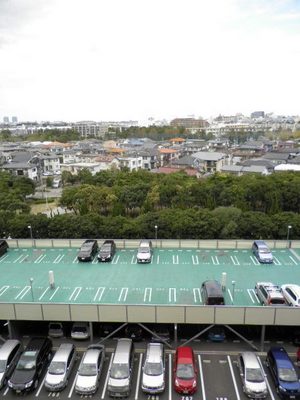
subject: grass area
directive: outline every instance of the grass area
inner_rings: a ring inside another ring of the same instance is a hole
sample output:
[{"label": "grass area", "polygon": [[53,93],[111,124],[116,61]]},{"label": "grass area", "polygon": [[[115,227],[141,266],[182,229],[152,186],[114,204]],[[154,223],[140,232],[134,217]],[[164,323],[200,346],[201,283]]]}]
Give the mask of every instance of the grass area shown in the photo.
[{"label": "grass area", "polygon": [[58,206],[59,201],[58,200],[60,199],[51,199],[51,201],[50,202],[48,198],[48,205],[44,200],[42,204],[38,203],[40,202],[36,202],[33,204],[31,204],[31,213],[33,214],[37,214],[45,212]]}]

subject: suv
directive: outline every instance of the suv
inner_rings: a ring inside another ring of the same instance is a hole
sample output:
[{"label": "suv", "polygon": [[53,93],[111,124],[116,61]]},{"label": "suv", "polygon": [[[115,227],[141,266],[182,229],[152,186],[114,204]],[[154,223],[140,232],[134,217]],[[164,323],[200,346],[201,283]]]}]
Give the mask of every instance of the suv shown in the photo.
[{"label": "suv", "polygon": [[270,282],[257,282],[255,286],[255,291],[260,301],[263,305],[286,305],[286,303],[279,286],[274,284]]},{"label": "suv", "polygon": [[298,307],[300,307],[300,286],[293,284],[286,284],[281,286],[281,290],[284,297],[288,305]]},{"label": "suv", "polygon": [[114,241],[112,240],[105,240],[101,247],[100,246],[100,250],[98,254],[98,260],[103,262],[110,261],[111,261],[115,253],[116,249],[116,245]]},{"label": "suv", "polygon": [[152,258],[152,244],[151,240],[141,240],[139,246],[137,254],[137,262],[140,263],[150,263]]},{"label": "suv", "polygon": [[288,399],[300,399],[300,384],[298,376],[292,361],[283,347],[271,347],[267,354],[266,363],[269,368],[277,390],[280,396],[280,397]]},{"label": "suv", "polygon": [[240,354],[238,360],[238,366],[243,386],[243,390],[246,395],[251,398],[266,398],[268,394],[268,391],[264,372],[261,366],[255,353],[247,351]]},{"label": "suv", "polygon": [[22,350],[22,346],[19,340],[7,340],[0,348],[0,389],[5,385],[8,379],[12,373],[15,367],[20,356]]},{"label": "suv", "polygon": [[79,261],[92,261],[94,257],[98,251],[98,245],[97,240],[91,239],[87,239],[82,245],[79,252],[77,257]]},{"label": "suv", "polygon": [[31,339],[21,356],[13,373],[7,385],[17,393],[24,392],[35,389],[38,387],[39,380],[51,358],[52,346],[52,342],[49,338],[43,337],[37,337]]},{"label": "suv", "polygon": [[273,257],[271,252],[269,248],[265,242],[261,240],[255,240],[252,246],[252,251],[260,263],[273,263]]},{"label": "suv", "polygon": [[223,294],[221,285],[218,281],[214,280],[207,280],[202,283],[201,287],[201,291],[203,298],[203,303],[206,305],[224,305],[225,303],[224,295]]}]

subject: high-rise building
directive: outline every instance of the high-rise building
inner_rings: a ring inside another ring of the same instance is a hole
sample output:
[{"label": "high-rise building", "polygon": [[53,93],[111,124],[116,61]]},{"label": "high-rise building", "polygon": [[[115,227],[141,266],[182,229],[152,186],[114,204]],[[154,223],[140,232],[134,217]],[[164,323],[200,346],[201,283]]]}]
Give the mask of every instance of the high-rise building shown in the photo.
[{"label": "high-rise building", "polygon": [[18,120],[17,116],[12,116],[12,123],[17,123],[18,121]]},{"label": "high-rise building", "polygon": [[265,116],[265,112],[263,111],[254,111],[256,112],[252,112],[251,115],[251,119],[264,118]]},{"label": "high-rise building", "polygon": [[9,117],[8,116],[4,116],[3,119],[3,123],[5,124],[9,124]]}]

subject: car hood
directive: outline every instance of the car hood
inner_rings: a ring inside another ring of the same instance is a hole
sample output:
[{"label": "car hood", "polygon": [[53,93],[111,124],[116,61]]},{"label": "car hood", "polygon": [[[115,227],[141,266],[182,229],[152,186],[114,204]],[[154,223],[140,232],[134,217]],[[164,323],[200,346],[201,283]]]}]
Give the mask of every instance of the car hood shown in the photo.
[{"label": "car hood", "polygon": [[121,379],[119,379],[109,378],[108,385],[117,388],[122,387],[129,386],[129,378]]},{"label": "car hood", "polygon": [[137,256],[139,259],[145,259],[143,260],[148,259],[152,256],[148,253],[138,253]]},{"label": "car hood", "polygon": [[76,387],[81,388],[89,388],[96,385],[97,379],[97,375],[90,376],[86,376],[78,375],[76,382]]},{"label": "car hood", "polygon": [[263,392],[267,390],[267,387],[266,382],[259,382],[261,383],[256,382],[252,382],[246,381],[248,382],[245,382],[246,389],[252,392],[253,393],[258,393]]},{"label": "car hood", "polygon": [[15,370],[13,374],[10,379],[10,382],[13,384],[25,384],[29,382],[34,379],[35,373],[37,371],[33,370],[26,371],[20,370]]},{"label": "car hood", "polygon": [[143,376],[142,381],[144,386],[151,387],[160,387],[163,385],[164,381],[164,376],[163,374],[154,376],[143,373]]},{"label": "car hood", "polygon": [[194,382],[196,382],[196,380],[195,378],[186,380],[184,379],[182,379],[176,378],[177,383],[176,387],[177,386],[183,389],[189,389],[193,387]]},{"label": "car hood", "polygon": [[265,260],[273,260],[272,254],[270,253],[259,253],[259,255],[260,259]]},{"label": "car hood", "polygon": [[53,374],[47,373],[45,382],[50,385],[56,385],[61,383],[62,382],[63,382],[65,374]]},{"label": "car hood", "polygon": [[300,382],[298,381],[290,382],[279,380],[279,385],[283,387],[285,389],[289,391],[295,391],[300,392]]}]

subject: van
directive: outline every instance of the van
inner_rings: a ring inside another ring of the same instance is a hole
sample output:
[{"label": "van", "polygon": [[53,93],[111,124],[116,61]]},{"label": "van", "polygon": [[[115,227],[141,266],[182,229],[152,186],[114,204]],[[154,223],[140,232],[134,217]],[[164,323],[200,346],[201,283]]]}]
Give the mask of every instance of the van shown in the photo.
[{"label": "van", "polygon": [[298,376],[293,363],[289,357],[287,353],[283,347],[271,347],[267,354],[266,363],[270,370],[273,379],[275,384],[276,389],[280,397],[284,399],[300,399],[300,384]]},{"label": "van", "polygon": [[204,282],[203,282],[201,286],[202,299],[204,304],[207,305],[224,305],[225,301],[221,286],[219,282],[215,280],[208,280]]},{"label": "van", "polygon": [[45,386],[47,390],[52,391],[60,391],[64,389],[67,384],[70,375],[76,359],[76,352],[74,344],[68,343],[62,343],[59,347],[54,356],[50,364],[46,375],[45,382]]},{"label": "van", "polygon": [[260,263],[273,263],[273,257],[271,252],[269,248],[265,242],[261,240],[255,240],[252,246],[252,251],[255,256]]},{"label": "van", "polygon": [[268,394],[267,383],[266,385],[265,375],[255,353],[247,351],[240,354],[238,360],[238,366],[243,386],[243,390],[247,397],[252,398],[266,398]]},{"label": "van", "polygon": [[109,373],[108,386],[108,390],[109,396],[114,397],[126,397],[130,396],[132,375],[133,359],[134,354],[133,351],[133,344],[132,339],[122,338],[118,340],[116,350],[113,359],[111,367]]},{"label": "van", "polygon": [[137,262],[140,263],[150,263],[152,258],[152,244],[151,240],[141,240],[139,246],[137,253]]},{"label": "van", "polygon": [[163,344],[159,343],[148,343],[145,360],[143,367],[142,384],[142,390],[146,393],[151,394],[155,394],[162,393],[165,388],[165,374],[164,353],[164,349]]},{"label": "van", "polygon": [[0,257],[4,255],[7,251],[7,250],[9,247],[7,242],[6,241],[6,240],[1,239],[0,242]]},{"label": "van", "polygon": [[20,341],[16,340],[7,340],[0,349],[0,389],[5,385],[8,379],[12,373],[14,369],[21,354],[22,348]]}]

